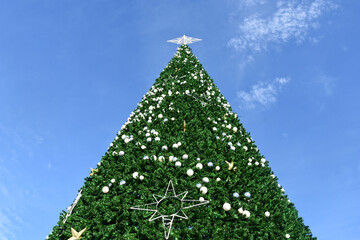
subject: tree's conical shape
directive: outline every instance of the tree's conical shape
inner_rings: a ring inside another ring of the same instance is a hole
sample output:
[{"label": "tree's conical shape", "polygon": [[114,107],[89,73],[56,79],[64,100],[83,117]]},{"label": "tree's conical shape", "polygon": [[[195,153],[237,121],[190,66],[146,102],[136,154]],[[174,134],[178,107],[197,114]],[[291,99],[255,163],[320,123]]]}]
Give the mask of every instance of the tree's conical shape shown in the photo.
[{"label": "tree's conical shape", "polygon": [[84,229],[80,239],[102,240],[133,239],[231,239],[254,240],[267,239],[271,240],[284,239],[315,239],[282,189],[267,162],[227,102],[187,45],[182,45],[151,88],[143,98],[117,135],[91,176],[86,178],[77,202],[68,212],[63,211],[59,222],[47,239],[79,239],[72,234],[71,227],[78,232]]}]

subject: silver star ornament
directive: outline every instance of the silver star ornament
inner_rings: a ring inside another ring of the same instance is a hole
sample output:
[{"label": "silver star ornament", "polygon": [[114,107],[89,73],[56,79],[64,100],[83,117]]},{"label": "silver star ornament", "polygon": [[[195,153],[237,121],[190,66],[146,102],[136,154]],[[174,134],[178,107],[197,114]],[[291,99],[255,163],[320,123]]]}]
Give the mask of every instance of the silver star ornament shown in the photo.
[{"label": "silver star ornament", "polygon": [[188,192],[186,191],[180,194],[176,194],[173,185],[172,181],[170,180],[164,196],[157,195],[153,194],[155,202],[143,205],[140,205],[129,208],[135,210],[139,210],[143,211],[154,212],[148,221],[153,221],[157,219],[161,218],[163,222],[165,239],[168,239],[170,234],[173,222],[176,217],[183,219],[188,219],[187,215],[182,210],[190,208],[195,207],[209,203],[209,201],[203,200],[204,201],[196,200],[190,200],[185,198]]}]

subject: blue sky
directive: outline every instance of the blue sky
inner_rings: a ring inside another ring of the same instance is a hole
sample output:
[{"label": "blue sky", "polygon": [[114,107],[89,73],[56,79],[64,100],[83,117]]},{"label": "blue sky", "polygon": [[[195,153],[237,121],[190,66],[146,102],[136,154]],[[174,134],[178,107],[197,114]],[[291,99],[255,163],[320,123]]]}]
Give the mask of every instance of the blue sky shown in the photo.
[{"label": "blue sky", "polygon": [[59,213],[72,203],[91,167],[95,167],[120,128],[174,54],[177,46],[166,41],[184,34],[204,40],[191,46],[194,52],[248,130],[299,211],[305,222],[319,239],[334,240],[344,239],[351,240],[359,239],[360,229],[360,160],[359,62],[360,56],[360,2],[355,0],[292,0],[288,1],[274,0],[179,1],[57,0],[0,1],[0,240],[44,239],[59,219]]}]

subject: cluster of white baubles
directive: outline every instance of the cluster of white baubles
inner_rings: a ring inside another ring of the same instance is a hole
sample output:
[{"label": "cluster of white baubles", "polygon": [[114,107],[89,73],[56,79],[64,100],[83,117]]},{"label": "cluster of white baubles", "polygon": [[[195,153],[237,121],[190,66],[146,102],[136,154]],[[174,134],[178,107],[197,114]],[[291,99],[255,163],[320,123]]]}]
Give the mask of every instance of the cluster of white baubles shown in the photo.
[{"label": "cluster of white baubles", "polygon": [[238,211],[238,212],[244,216],[244,217],[249,218],[251,214],[250,213],[248,210],[243,210],[243,208],[239,208]]},{"label": "cluster of white baubles", "polygon": [[144,176],[142,175],[140,175],[140,177],[138,172],[134,172],[132,175],[133,178],[136,179],[144,180]]}]

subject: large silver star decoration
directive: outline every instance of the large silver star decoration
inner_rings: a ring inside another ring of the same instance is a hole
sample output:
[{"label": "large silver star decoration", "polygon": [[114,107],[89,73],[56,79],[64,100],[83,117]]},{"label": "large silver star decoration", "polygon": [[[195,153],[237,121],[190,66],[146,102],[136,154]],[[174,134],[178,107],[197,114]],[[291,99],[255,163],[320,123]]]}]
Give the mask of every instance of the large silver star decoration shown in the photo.
[{"label": "large silver star decoration", "polygon": [[172,181],[170,180],[164,196],[152,194],[156,202],[151,203],[132,207],[129,209],[145,211],[154,212],[148,221],[153,221],[157,219],[162,218],[164,230],[165,239],[168,239],[170,234],[173,222],[176,217],[183,219],[188,219],[187,215],[182,210],[195,207],[209,203],[209,201],[203,200],[204,201],[196,200],[190,200],[185,198],[188,192],[186,191],[182,193],[177,195],[175,192]]},{"label": "large silver star decoration", "polygon": [[187,45],[198,41],[202,41],[202,39],[195,38],[186,36],[187,35],[184,35],[181,37],[166,41],[169,42],[181,45],[183,44],[187,44]]}]

